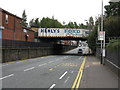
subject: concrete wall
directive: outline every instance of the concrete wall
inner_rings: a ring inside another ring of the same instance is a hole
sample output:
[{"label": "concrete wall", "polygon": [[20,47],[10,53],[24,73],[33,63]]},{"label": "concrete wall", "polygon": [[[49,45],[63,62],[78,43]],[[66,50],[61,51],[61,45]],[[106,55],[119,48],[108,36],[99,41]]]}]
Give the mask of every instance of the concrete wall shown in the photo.
[{"label": "concrete wall", "polygon": [[2,49],[2,62],[4,63],[5,62],[14,61],[27,59],[32,58],[43,56],[52,54],[51,50],[52,52],[52,48],[48,47],[42,47],[40,48],[6,48]]},{"label": "concrete wall", "polygon": [[53,55],[58,54],[62,54],[60,53],[65,52],[74,48],[77,48],[75,46],[71,46],[65,45],[67,46],[60,45],[56,45],[53,47],[42,47],[32,48],[34,47],[28,48],[2,48],[2,61],[3,63],[13,61],[21,60],[33,58],[38,57],[49,55],[55,54]]}]

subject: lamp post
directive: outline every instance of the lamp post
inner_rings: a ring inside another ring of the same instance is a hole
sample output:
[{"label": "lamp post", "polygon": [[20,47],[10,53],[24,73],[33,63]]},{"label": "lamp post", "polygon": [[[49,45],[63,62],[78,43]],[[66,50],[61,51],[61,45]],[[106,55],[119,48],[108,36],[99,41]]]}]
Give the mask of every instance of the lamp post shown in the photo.
[{"label": "lamp post", "polygon": [[99,33],[100,37],[102,36],[101,40],[100,38],[101,42],[101,64],[103,64],[103,32],[102,34],[103,30],[103,0],[102,0],[101,9],[101,31],[100,29],[101,32]]}]

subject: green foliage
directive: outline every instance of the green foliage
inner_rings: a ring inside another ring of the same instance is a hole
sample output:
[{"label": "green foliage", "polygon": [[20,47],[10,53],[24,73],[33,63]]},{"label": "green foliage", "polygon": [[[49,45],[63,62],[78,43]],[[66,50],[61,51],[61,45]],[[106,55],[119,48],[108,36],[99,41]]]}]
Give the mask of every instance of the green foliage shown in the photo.
[{"label": "green foliage", "polygon": [[22,25],[25,27],[29,26],[28,25],[27,20],[27,16],[25,11],[24,9],[22,16]]},{"label": "green foliage", "polygon": [[113,16],[118,16],[119,15],[120,17],[120,2],[110,2],[109,4],[111,5],[106,5],[105,8],[106,9],[105,14],[106,12],[106,17]]},{"label": "green foliage", "polygon": [[112,39],[107,46],[107,49],[112,51],[118,49],[119,46],[120,48],[120,39]]},{"label": "green foliage", "polygon": [[41,27],[44,28],[62,28],[63,27],[61,23],[57,20],[53,19],[51,19],[47,17],[48,18],[42,18],[41,22],[39,23],[41,23]]},{"label": "green foliage", "polygon": [[120,2],[110,2],[109,4],[111,5],[107,5],[105,6],[106,12],[105,10],[106,15],[105,13],[104,25],[104,29],[106,32],[106,36],[109,37],[119,37],[120,35],[120,24],[119,26],[120,22]]},{"label": "green foliage", "polygon": [[83,24],[82,22],[80,25],[79,23],[79,28],[82,29],[88,29],[88,26]]},{"label": "green foliage", "polygon": [[31,27],[35,27],[40,28],[40,23],[39,18],[34,19],[36,20],[32,19],[29,23],[29,24]]},{"label": "green foliage", "polygon": [[93,30],[94,25],[94,21],[92,15],[89,19],[88,26],[89,30]]},{"label": "green foliage", "polygon": [[120,35],[120,24],[119,26],[120,22],[120,17],[115,16],[111,16],[107,18],[104,20],[104,29],[106,32],[106,36],[109,37],[119,37]]},{"label": "green foliage", "polygon": [[74,23],[73,22],[69,22],[68,25],[69,28],[75,28],[74,25]]},{"label": "green foliage", "polygon": [[57,19],[51,18],[53,19],[46,17],[48,18],[43,17],[41,21],[39,21],[39,18],[34,19],[36,20],[32,19],[29,23],[30,28],[31,27],[35,27],[40,28],[40,27],[43,28],[74,28],[79,29],[77,28],[82,29],[87,29],[87,25],[85,25],[82,23],[78,25],[76,22],[69,22],[69,23],[65,25],[65,23],[64,21],[63,23],[64,25],[62,25]]},{"label": "green foliage", "polygon": [[91,31],[89,36],[88,39],[88,44],[91,49],[93,52],[94,54],[96,50],[96,40],[97,34],[97,30],[92,30],[94,31]]}]

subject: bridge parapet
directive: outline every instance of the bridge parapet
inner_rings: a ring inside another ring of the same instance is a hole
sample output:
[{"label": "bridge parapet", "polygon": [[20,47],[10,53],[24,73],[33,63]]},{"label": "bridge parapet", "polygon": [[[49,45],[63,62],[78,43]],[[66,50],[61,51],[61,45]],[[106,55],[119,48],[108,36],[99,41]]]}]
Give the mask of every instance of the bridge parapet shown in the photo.
[{"label": "bridge parapet", "polygon": [[72,38],[70,37],[75,38],[87,37],[89,34],[89,30],[87,29],[75,29],[61,28],[39,28],[38,31],[38,37],[42,37],[43,39],[43,37],[48,38],[52,38],[50,37],[55,38],[70,38],[68,37]]}]

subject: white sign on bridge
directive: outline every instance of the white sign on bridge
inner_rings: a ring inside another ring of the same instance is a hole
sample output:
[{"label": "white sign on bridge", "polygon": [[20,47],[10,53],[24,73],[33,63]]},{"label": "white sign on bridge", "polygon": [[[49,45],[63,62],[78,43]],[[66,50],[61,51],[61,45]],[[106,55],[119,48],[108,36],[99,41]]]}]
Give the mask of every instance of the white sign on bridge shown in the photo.
[{"label": "white sign on bridge", "polygon": [[38,32],[38,36],[41,37],[81,37],[85,36],[84,33],[84,29],[68,29],[62,28],[64,29],[60,28],[39,28]]}]

